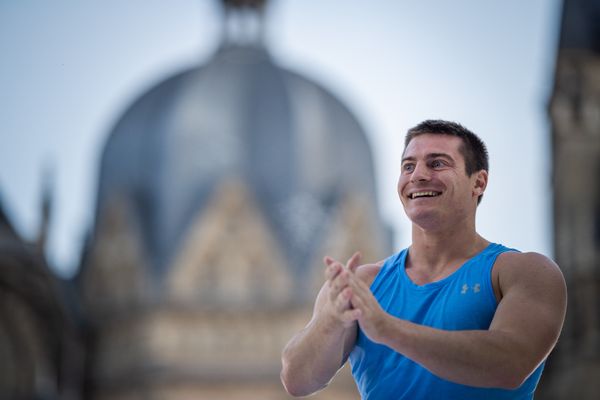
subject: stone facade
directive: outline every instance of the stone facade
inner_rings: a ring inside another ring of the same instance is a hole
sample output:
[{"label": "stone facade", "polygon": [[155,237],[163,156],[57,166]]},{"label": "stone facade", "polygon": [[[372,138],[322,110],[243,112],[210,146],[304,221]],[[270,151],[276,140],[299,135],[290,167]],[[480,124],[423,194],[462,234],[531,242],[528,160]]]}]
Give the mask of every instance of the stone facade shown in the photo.
[{"label": "stone facade", "polygon": [[[205,398],[278,399],[287,397],[279,381],[280,353],[285,343],[308,322],[312,311],[312,301],[298,302],[292,297],[294,278],[283,254],[248,189],[239,181],[222,183],[192,224],[171,267],[161,283],[153,279],[140,254],[139,244],[124,202],[115,202],[107,208],[86,258],[88,264],[81,276],[81,287],[85,306],[92,324],[93,338],[90,349],[92,359],[90,371],[90,399]],[[357,196],[351,196],[338,208],[318,256],[309,264],[303,279],[310,282],[306,299],[313,299],[323,282],[323,268],[318,258],[327,253],[345,259],[357,248],[362,251],[367,261],[375,261],[385,255],[367,205]],[[332,385],[314,398],[320,399],[358,399],[352,379],[346,367]]]},{"label": "stone facade", "polygon": [[[89,328],[86,399],[288,399],[279,378],[281,352],[286,342],[309,321],[315,297],[324,280],[323,256],[328,255],[344,260],[359,250],[365,262],[376,262],[391,252],[391,236],[378,213],[371,150],[364,132],[355,117],[334,95],[310,80],[277,65],[259,38],[239,43],[226,39],[208,63],[189,69],[160,82],[138,98],[117,121],[103,148],[94,225],[77,280]],[[343,369],[330,387],[316,395],[315,399],[351,399],[359,397],[347,367]],[[226,17],[235,18],[239,6],[250,7],[245,13],[263,2],[228,3]]]},{"label": "stone facade", "polygon": [[600,0],[567,0],[564,5],[560,47],[557,60],[554,90],[549,107],[552,124],[555,258],[562,269],[568,286],[568,309],[564,328],[557,347],[548,363],[548,368],[542,379],[539,399],[596,399],[600,390],[600,266],[600,31],[597,24],[600,19]]},{"label": "stone facade", "polygon": [[84,355],[82,338],[72,310],[68,309],[66,299],[67,289],[52,273],[48,267],[42,251],[43,246],[25,242],[13,228],[0,203],[0,399],[46,399],[79,400],[82,395]]}]

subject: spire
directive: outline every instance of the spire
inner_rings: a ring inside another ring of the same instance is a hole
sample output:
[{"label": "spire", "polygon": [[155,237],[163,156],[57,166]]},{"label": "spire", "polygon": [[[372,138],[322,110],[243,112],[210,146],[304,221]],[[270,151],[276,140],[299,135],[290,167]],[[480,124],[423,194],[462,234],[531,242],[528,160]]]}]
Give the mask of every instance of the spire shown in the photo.
[{"label": "spire", "polygon": [[40,254],[44,254],[47,241],[52,209],[53,191],[53,172],[52,168],[47,166],[43,171],[42,185],[43,185],[42,189],[41,210],[40,221],[36,243],[36,246]]},{"label": "spire", "polygon": [[267,0],[221,0],[223,7],[223,17],[222,46],[235,45],[247,45],[262,46],[264,39],[264,17]]},{"label": "spire", "polygon": [[17,239],[18,241],[19,236],[12,224],[3,205],[1,193],[0,191],[0,240],[8,238],[13,239]]}]

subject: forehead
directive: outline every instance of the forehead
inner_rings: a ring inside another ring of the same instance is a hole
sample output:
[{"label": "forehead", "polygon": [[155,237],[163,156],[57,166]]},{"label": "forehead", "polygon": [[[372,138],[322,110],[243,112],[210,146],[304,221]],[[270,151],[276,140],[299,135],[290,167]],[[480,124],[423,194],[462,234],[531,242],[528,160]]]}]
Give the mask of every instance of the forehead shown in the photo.
[{"label": "forehead", "polygon": [[403,154],[403,158],[409,157],[414,158],[425,157],[430,154],[446,154],[455,159],[463,158],[460,149],[462,143],[462,139],[456,136],[441,134],[422,134],[413,138],[406,147]]}]

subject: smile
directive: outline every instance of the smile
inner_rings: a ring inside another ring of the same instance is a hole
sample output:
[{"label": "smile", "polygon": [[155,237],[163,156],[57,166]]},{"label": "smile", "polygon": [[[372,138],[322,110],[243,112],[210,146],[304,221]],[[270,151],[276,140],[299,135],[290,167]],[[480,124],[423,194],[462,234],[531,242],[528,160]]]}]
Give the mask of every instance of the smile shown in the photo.
[{"label": "smile", "polygon": [[414,199],[422,197],[435,197],[440,195],[441,193],[442,192],[427,191],[423,191],[421,192],[417,192],[413,193],[408,196],[410,199]]}]

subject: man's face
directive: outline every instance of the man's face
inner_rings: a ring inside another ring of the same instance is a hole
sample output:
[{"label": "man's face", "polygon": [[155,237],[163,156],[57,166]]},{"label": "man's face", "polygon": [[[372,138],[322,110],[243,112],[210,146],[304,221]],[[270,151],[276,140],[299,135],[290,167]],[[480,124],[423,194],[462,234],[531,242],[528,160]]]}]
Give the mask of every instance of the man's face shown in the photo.
[{"label": "man's face", "polygon": [[423,134],[413,138],[405,149],[398,184],[398,193],[407,215],[411,221],[425,229],[434,229],[448,223],[474,215],[477,205],[477,197],[482,194],[487,182],[487,174],[484,170],[474,173],[470,178],[465,171],[465,160],[459,149],[462,143],[461,138],[449,135],[439,134]]}]

